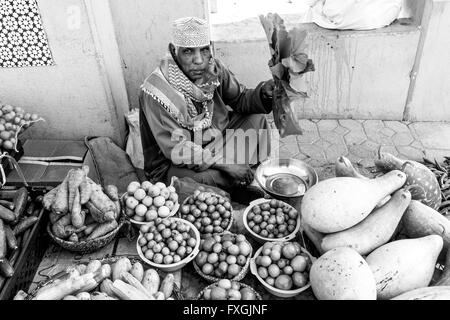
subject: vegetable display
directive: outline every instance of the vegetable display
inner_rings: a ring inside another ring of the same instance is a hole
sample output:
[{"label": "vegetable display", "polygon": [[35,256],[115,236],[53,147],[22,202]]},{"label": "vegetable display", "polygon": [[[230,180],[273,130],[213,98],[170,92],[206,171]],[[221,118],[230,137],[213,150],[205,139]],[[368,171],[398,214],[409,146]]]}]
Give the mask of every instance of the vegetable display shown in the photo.
[{"label": "vegetable display", "polygon": [[[101,186],[97,184],[88,177],[89,167],[83,166],[81,169],[70,169],[62,183],[53,189],[44,196],[43,201],[45,209],[49,210],[51,230],[54,236],[60,239],[75,243],[93,240],[102,237],[115,230],[119,227],[118,221],[121,209],[118,199],[117,190],[116,186],[107,186],[104,191]],[[110,195],[105,194],[109,190]]]},{"label": "vegetable display", "polygon": [[25,112],[24,108],[12,106],[7,104],[3,105],[0,101],[0,148],[4,151],[10,152],[16,148],[18,140],[18,135],[22,133],[36,122],[43,119],[38,116],[37,114]]},{"label": "vegetable display", "polygon": [[292,233],[296,229],[298,221],[298,212],[294,208],[279,200],[271,199],[270,201],[253,206],[249,213],[247,215],[247,223],[249,228],[255,233],[264,238],[274,239],[286,237]]},{"label": "vegetable display", "polygon": [[199,253],[194,260],[199,269],[207,276],[209,276],[221,279],[236,279],[246,266],[252,252],[252,248],[244,235],[238,234],[225,233],[223,234],[217,234],[209,236],[201,240]]},{"label": "vegetable display", "polygon": [[372,271],[375,277],[377,288],[377,295],[378,299],[390,299],[405,292],[415,289],[428,286],[432,278],[434,272],[437,259],[443,247],[443,241],[441,237],[437,235],[431,235],[426,237],[415,239],[404,239],[391,242],[382,246],[375,250],[367,256],[366,260]]},{"label": "vegetable display", "polygon": [[247,286],[235,281],[231,281],[228,279],[223,279],[204,289],[201,295],[200,299],[207,300],[257,300],[257,296],[254,290]]},{"label": "vegetable display", "polygon": [[156,220],[142,226],[141,225],[140,231],[141,235],[138,240],[138,244],[142,252],[146,259],[156,264],[160,264],[169,265],[177,263],[181,261],[191,254],[197,245],[197,240],[191,231],[191,227],[181,220],[174,220],[157,218]]},{"label": "vegetable display", "polygon": [[368,264],[361,255],[351,248],[345,247],[338,247],[327,252],[317,259],[313,264],[311,268],[310,275],[311,286],[316,297],[320,300],[376,300],[377,295],[377,291],[375,278]]},{"label": "vegetable display", "polygon": [[282,290],[292,290],[306,286],[309,281],[309,273],[312,262],[308,256],[301,251],[301,246],[295,242],[284,242],[280,243],[270,242],[266,242],[261,253],[255,260],[258,274],[266,284],[275,288]]},{"label": "vegetable display", "polygon": [[375,165],[382,170],[386,171],[397,170],[401,170],[406,174],[407,178],[404,186],[411,186],[416,187],[411,190],[413,200],[418,200],[436,210],[441,206],[441,196],[440,187],[435,175],[424,165],[412,160],[405,160],[388,153],[379,152],[379,158],[375,160]]},{"label": "vegetable display", "polygon": [[14,275],[20,254],[25,250],[25,246],[31,237],[33,228],[39,220],[40,213],[42,209],[42,195],[30,194],[26,188],[24,187],[14,190],[0,190],[0,196],[1,200],[0,209],[0,290],[4,285],[6,280]]},{"label": "vegetable display", "polygon": [[124,195],[123,202],[125,206],[125,214],[136,222],[148,222],[153,221],[158,218],[168,218],[172,213],[172,211],[178,203],[178,194],[173,186],[167,186],[161,182],[153,184],[147,180],[141,183],[135,181],[130,183],[127,188],[127,193]]},{"label": "vegetable display", "polygon": [[192,223],[199,231],[203,238],[215,233],[221,233],[227,230],[232,220],[232,206],[228,199],[217,194],[211,193],[212,192],[201,191],[197,189],[191,197],[188,197],[180,208],[180,214],[182,218]]},{"label": "vegetable display", "polygon": [[403,186],[406,180],[406,176],[402,171],[394,170],[376,179],[366,180],[358,178],[348,177],[337,177],[324,180],[315,185],[306,192],[301,203],[301,210],[305,223],[320,232],[327,233],[331,233],[341,231],[354,226],[368,216],[380,201]]},{"label": "vegetable display", "polygon": [[[174,275],[169,273],[162,277],[156,270],[150,268],[145,270],[142,264],[138,261],[132,263],[128,257],[123,257],[112,263],[107,262],[103,263],[99,260],[93,260],[86,264],[81,264],[69,267],[64,277],[53,280],[41,287],[27,298],[34,300],[173,300],[175,281]],[[19,292],[16,297],[23,299],[23,292]],[[139,270],[138,275],[135,270]]]}]

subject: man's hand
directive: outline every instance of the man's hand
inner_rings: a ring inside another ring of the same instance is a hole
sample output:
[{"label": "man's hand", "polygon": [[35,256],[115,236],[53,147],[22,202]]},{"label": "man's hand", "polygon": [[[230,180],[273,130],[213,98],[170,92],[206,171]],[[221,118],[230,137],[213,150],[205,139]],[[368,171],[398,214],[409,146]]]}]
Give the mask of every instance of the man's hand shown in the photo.
[{"label": "man's hand", "polygon": [[225,172],[233,178],[235,186],[236,185],[246,186],[249,185],[253,182],[254,178],[254,174],[252,170],[249,165],[241,164],[234,164],[232,165],[215,165],[216,169],[221,170]]},{"label": "man's hand", "polygon": [[273,79],[270,79],[264,83],[261,89],[261,92],[264,99],[272,99],[273,97],[273,92],[275,87],[275,83]]}]

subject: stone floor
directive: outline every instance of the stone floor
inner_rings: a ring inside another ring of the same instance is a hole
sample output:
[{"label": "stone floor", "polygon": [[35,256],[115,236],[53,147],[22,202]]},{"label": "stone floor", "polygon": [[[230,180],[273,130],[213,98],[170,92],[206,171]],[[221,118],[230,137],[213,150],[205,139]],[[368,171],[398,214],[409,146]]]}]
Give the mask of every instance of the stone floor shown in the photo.
[{"label": "stone floor", "polygon": [[[379,149],[405,159],[422,161],[424,157],[442,162],[445,156],[450,156],[450,122],[412,122],[369,120],[313,120],[300,120],[300,126],[304,131],[303,135],[288,136],[279,140],[279,157],[291,157],[305,161],[316,168],[330,168],[339,156],[346,156],[355,164],[365,168],[373,166]],[[274,138],[279,138],[279,135]]]}]

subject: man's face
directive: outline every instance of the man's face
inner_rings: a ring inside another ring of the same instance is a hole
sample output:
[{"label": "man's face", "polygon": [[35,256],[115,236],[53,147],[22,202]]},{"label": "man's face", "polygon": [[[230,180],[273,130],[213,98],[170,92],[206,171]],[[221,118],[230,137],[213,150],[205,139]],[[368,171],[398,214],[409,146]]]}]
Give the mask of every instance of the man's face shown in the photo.
[{"label": "man's face", "polygon": [[201,79],[206,71],[207,71],[209,62],[212,55],[211,53],[210,46],[206,46],[197,48],[183,47],[179,47],[177,53],[177,60],[181,68],[191,81],[195,81]]}]

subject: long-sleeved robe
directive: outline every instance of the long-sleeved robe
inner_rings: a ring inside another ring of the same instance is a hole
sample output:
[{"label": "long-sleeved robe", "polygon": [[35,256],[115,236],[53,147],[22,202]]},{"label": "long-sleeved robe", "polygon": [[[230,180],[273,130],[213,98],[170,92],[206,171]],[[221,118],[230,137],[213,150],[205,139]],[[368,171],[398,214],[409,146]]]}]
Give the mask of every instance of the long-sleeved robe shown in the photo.
[{"label": "long-sleeved robe", "polygon": [[[215,163],[242,163],[242,156],[248,153],[245,163],[252,165],[261,162],[269,155],[270,149],[269,128],[264,115],[272,111],[272,101],[263,99],[261,94],[262,82],[254,89],[246,89],[236,78],[220,61],[216,60],[218,77],[220,84],[215,91],[213,99],[208,108],[212,115],[212,123],[210,128],[194,132],[188,128],[206,117],[205,111],[192,118],[189,114],[183,97],[169,85],[159,67],[144,81],[139,99],[140,105],[140,126],[144,157],[144,167],[147,177],[152,181],[161,181],[168,183],[173,175],[180,177],[189,176],[200,182],[217,186],[228,190],[232,183],[227,175],[210,167]],[[244,146],[242,142],[234,145],[229,144],[236,135],[242,138],[242,131],[234,131],[235,135],[227,135],[227,129],[241,129],[252,137],[257,133],[257,141],[252,141]],[[222,154],[226,148],[226,159]]]}]

